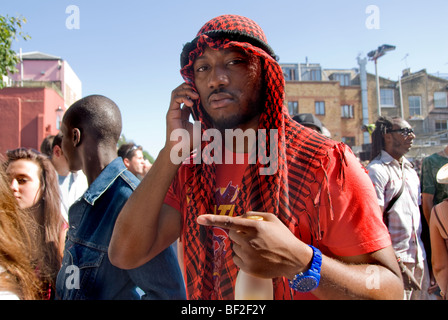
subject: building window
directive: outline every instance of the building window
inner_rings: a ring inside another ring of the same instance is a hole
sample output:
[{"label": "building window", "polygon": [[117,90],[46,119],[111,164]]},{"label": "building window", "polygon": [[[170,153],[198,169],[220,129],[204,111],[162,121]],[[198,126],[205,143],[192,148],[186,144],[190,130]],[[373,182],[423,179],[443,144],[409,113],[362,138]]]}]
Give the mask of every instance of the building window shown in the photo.
[{"label": "building window", "polygon": [[381,88],[380,91],[380,102],[382,107],[395,107],[394,98],[394,90],[392,89],[385,89]]},{"label": "building window", "polygon": [[288,104],[288,110],[290,115],[293,115],[298,114],[298,101],[289,101]]},{"label": "building window", "polygon": [[448,120],[435,120],[435,131],[439,131],[448,130],[447,121]]},{"label": "building window", "polygon": [[446,108],[447,106],[447,93],[443,92],[434,92],[434,107],[437,108]]},{"label": "building window", "polygon": [[319,70],[310,70],[310,80],[313,81],[320,81],[321,79],[321,71]]},{"label": "building window", "polygon": [[291,68],[289,71],[290,75],[290,80],[296,80],[296,76],[295,69]]},{"label": "building window", "polygon": [[335,73],[333,76],[333,80],[339,81],[341,87],[342,86],[350,86],[351,83],[350,78],[350,74],[346,73]]},{"label": "building window", "polygon": [[412,118],[412,116],[417,116],[421,115],[421,97],[419,96],[410,96],[408,97],[409,105],[409,114]]},{"label": "building window", "polygon": [[325,115],[325,102],[323,101],[316,101],[315,104],[315,114],[318,115]]},{"label": "building window", "polygon": [[342,142],[346,144],[350,147],[356,146],[355,145],[355,137],[342,137]]},{"label": "building window", "polygon": [[341,108],[341,118],[354,118],[354,109],[353,105],[342,105]]}]

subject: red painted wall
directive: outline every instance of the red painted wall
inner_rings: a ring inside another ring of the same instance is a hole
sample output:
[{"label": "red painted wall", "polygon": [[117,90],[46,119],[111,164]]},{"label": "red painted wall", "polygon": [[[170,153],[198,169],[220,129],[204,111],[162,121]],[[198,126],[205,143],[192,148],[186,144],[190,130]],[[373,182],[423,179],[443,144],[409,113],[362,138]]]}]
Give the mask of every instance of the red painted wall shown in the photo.
[{"label": "red painted wall", "polygon": [[5,88],[0,91],[0,153],[4,154],[7,150],[22,147],[33,148],[38,150],[42,141],[46,136],[59,133],[56,122],[56,110],[60,105],[64,110],[64,101],[60,94],[50,88]]}]

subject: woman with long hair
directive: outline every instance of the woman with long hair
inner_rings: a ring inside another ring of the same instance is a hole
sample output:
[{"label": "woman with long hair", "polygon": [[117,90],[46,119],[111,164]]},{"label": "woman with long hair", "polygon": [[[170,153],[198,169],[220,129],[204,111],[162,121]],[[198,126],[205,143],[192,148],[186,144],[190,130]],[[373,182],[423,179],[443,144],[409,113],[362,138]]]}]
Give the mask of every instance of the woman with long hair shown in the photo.
[{"label": "woman with long hair", "polygon": [[0,300],[5,299],[14,299],[29,300],[40,299],[42,296],[40,281],[36,274],[32,259],[33,252],[29,232],[30,218],[19,208],[18,204],[11,191],[4,168],[0,166]]},{"label": "woman with long hair", "polygon": [[43,282],[49,299],[53,298],[56,278],[61,265],[65,234],[65,229],[66,225],[60,211],[60,197],[57,174],[50,160],[45,156],[36,151],[30,149],[20,148],[6,152],[7,159],[4,165],[10,180],[10,186],[16,198],[20,208],[24,210],[33,218],[34,223],[34,227],[32,231],[32,240],[35,245],[34,259],[36,260],[36,271]]}]

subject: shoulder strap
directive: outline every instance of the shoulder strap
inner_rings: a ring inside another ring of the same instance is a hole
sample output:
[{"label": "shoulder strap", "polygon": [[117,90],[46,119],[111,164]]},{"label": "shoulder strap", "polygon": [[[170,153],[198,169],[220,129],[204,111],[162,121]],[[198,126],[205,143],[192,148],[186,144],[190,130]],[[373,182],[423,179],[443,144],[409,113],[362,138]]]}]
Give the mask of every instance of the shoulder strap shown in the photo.
[{"label": "shoulder strap", "polygon": [[388,224],[388,213],[389,211],[401,195],[403,193],[405,182],[405,168],[403,167],[402,183],[401,186],[400,190],[398,192],[391,200],[388,204],[388,206],[384,209],[383,214],[383,219],[387,226]]}]

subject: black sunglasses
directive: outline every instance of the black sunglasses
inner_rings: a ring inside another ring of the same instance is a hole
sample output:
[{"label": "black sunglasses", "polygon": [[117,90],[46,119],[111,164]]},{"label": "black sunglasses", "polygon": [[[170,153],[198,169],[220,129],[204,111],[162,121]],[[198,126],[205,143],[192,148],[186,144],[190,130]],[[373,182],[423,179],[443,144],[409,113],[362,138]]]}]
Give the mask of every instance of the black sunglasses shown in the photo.
[{"label": "black sunglasses", "polygon": [[412,128],[399,128],[401,129],[389,130],[388,129],[387,133],[398,132],[404,136],[406,137],[410,135],[410,134],[415,132],[414,131]]},{"label": "black sunglasses", "polygon": [[133,157],[130,157],[133,151],[141,148],[139,147],[141,146],[134,145],[126,152],[125,157],[126,158],[128,158],[129,159]]}]

